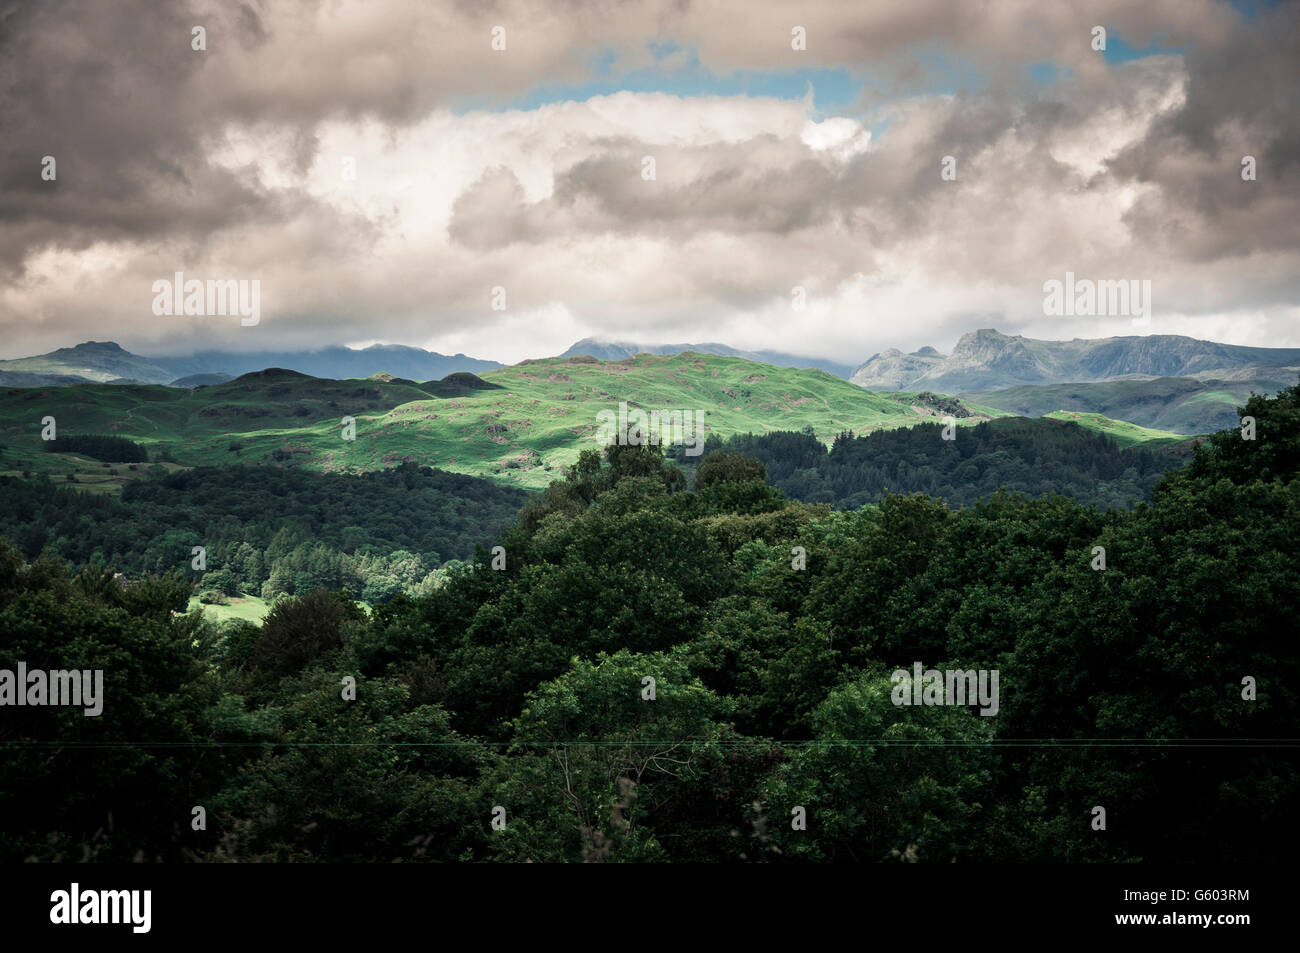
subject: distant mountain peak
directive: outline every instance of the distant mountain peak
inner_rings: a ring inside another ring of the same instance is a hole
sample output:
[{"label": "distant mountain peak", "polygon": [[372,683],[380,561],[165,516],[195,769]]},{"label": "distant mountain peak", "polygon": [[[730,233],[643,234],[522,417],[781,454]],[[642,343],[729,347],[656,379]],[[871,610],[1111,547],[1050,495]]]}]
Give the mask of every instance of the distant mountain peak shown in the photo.
[{"label": "distant mountain peak", "polygon": [[76,382],[75,378],[101,383],[131,381],[153,384],[165,384],[177,376],[150,359],[130,353],[113,341],[88,341],[39,355],[0,361],[0,372],[24,375],[27,380],[47,382],[56,385]]},{"label": "distant mountain peak", "polygon": [[872,357],[854,370],[849,381],[869,389],[888,390],[903,390],[907,384],[923,375],[932,366],[942,358],[932,347],[913,354],[905,354],[897,348],[888,348]]},{"label": "distant mountain peak", "polygon": [[856,371],[850,380],[867,388],[894,390],[929,390],[954,395],[977,390],[989,390],[1027,385],[1099,382],[1129,379],[1147,380],[1166,377],[1260,376],[1250,369],[1300,366],[1300,349],[1246,347],[1209,342],[1178,335],[1131,335],[1098,339],[1042,340],[1002,333],[991,327],[964,333],[946,358],[930,347],[904,357],[891,350],[875,356]]}]

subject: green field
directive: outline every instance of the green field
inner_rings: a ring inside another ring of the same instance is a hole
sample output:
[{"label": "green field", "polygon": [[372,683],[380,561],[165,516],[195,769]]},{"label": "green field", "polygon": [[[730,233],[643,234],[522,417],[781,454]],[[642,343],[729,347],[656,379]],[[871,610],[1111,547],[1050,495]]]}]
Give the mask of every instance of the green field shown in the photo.
[{"label": "green field", "polygon": [[[272,603],[257,596],[247,595],[236,597],[228,597],[227,604],[202,604],[197,595],[191,597],[186,611],[201,609],[209,621],[220,623],[235,619],[251,622],[259,626],[272,607]],[[356,603],[369,613],[371,606],[364,601],[356,600]]]},{"label": "green field", "polygon": [[250,596],[229,597],[229,603],[220,605],[205,605],[199,602],[198,596],[192,596],[187,607],[187,611],[201,609],[208,620],[219,623],[234,619],[244,620],[260,625],[264,617],[271,607],[269,603],[259,597]]}]

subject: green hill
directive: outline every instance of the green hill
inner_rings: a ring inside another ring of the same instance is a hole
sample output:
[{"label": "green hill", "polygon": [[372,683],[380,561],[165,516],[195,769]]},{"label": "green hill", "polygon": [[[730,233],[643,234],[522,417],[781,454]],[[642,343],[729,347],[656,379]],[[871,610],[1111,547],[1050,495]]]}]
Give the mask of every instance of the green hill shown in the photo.
[{"label": "green hill", "polygon": [[1069,421],[1079,424],[1083,428],[1107,435],[1124,447],[1139,445],[1153,446],[1189,443],[1194,439],[1186,435],[1144,427],[1122,420],[1115,420],[1100,414],[1069,411],[1056,411],[1042,416],[1051,419]]},{"label": "green hill", "polygon": [[[874,393],[821,371],[778,367],[737,358],[689,353],[667,356],[645,355],[609,363],[582,356],[529,361],[482,375],[456,374],[427,384],[400,380],[324,380],[281,369],[266,370],[193,391],[157,386],[82,385],[9,390],[0,395],[0,472],[51,471],[58,475],[106,469],[100,464],[60,453],[42,453],[41,418],[53,415],[61,434],[115,434],[145,445],[152,458],[184,465],[291,464],[322,471],[364,471],[410,462],[473,475],[486,475],[523,487],[543,487],[586,448],[598,446],[602,411],[617,413],[621,401],[636,409],[697,412],[703,441],[705,435],[812,429],[826,442],[845,429],[860,434],[938,419],[955,410],[959,426],[969,426],[1007,413],[930,394]],[[344,417],[354,417],[356,441],[343,440]],[[135,472],[121,466],[113,476],[125,482]]]},{"label": "green hill", "polygon": [[1097,414],[1147,427],[1188,435],[1207,433],[1238,425],[1236,409],[1244,404],[1252,393],[1275,393],[1295,380],[1283,371],[1267,377],[1233,380],[1202,380],[1190,377],[1167,377],[1150,380],[1124,380],[1104,382],[1017,386],[995,391],[969,392],[963,396],[1018,415],[1036,417],[1060,410]]}]

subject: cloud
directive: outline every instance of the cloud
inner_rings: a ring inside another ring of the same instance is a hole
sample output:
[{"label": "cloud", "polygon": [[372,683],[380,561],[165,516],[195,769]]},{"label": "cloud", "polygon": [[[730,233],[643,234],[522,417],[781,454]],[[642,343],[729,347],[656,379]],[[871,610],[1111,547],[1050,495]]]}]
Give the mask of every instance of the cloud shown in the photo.
[{"label": "cloud", "polygon": [[[1213,2],[1101,3],[1086,11],[1025,1],[978,7],[920,0],[884,4],[614,3],[427,3],[99,4],[0,4],[0,329],[14,355],[111,335],[138,349],[311,346],[339,340],[393,340],[511,360],[561,350],[575,333],[655,341],[712,339],[854,360],[887,346],[950,345],[970,322],[1063,337],[1123,332],[1123,321],[1043,318],[1041,283],[1062,274],[1153,279],[1158,331],[1229,334],[1244,343],[1300,344],[1291,326],[1300,276],[1300,126],[1293,109],[1300,36],[1295,6],[1262,10],[1248,22]],[[863,87],[849,115],[820,116],[809,99],[627,91],[529,108],[502,108],[531,92],[649,68],[669,81],[690,60],[706,73],[849,67]],[[249,330],[211,318],[157,318],[149,312],[150,282],[180,269],[193,276],[262,279],[263,324]],[[1094,22],[1137,49],[1152,43],[1182,51],[1113,63],[1089,47]],[[1257,157],[1259,181],[1240,180],[1240,157]],[[1034,82],[1028,66],[1055,65],[1055,83]],[[807,53],[790,50],[791,26],[807,28]],[[41,180],[41,156],[57,156],[58,181]],[[490,28],[506,26],[508,50],[491,50]],[[190,29],[206,27],[208,51],[190,49]],[[495,286],[508,289],[508,311],[490,309]],[[942,157],[955,157],[957,181],[940,178]],[[791,309],[793,287],[807,289],[807,310]],[[654,157],[655,179],[643,178],[643,157]]]}]

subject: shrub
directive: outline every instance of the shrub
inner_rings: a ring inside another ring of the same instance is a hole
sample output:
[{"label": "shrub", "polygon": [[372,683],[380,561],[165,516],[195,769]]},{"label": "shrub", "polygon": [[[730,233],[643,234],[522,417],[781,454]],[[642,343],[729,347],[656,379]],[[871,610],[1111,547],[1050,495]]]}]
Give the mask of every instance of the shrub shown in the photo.
[{"label": "shrub", "polygon": [[291,674],[300,670],[309,662],[332,650],[342,647],[342,631],[347,612],[342,600],[322,589],[307,594],[278,601],[264,619],[261,635],[254,647],[252,661],[255,668],[279,676]]}]

